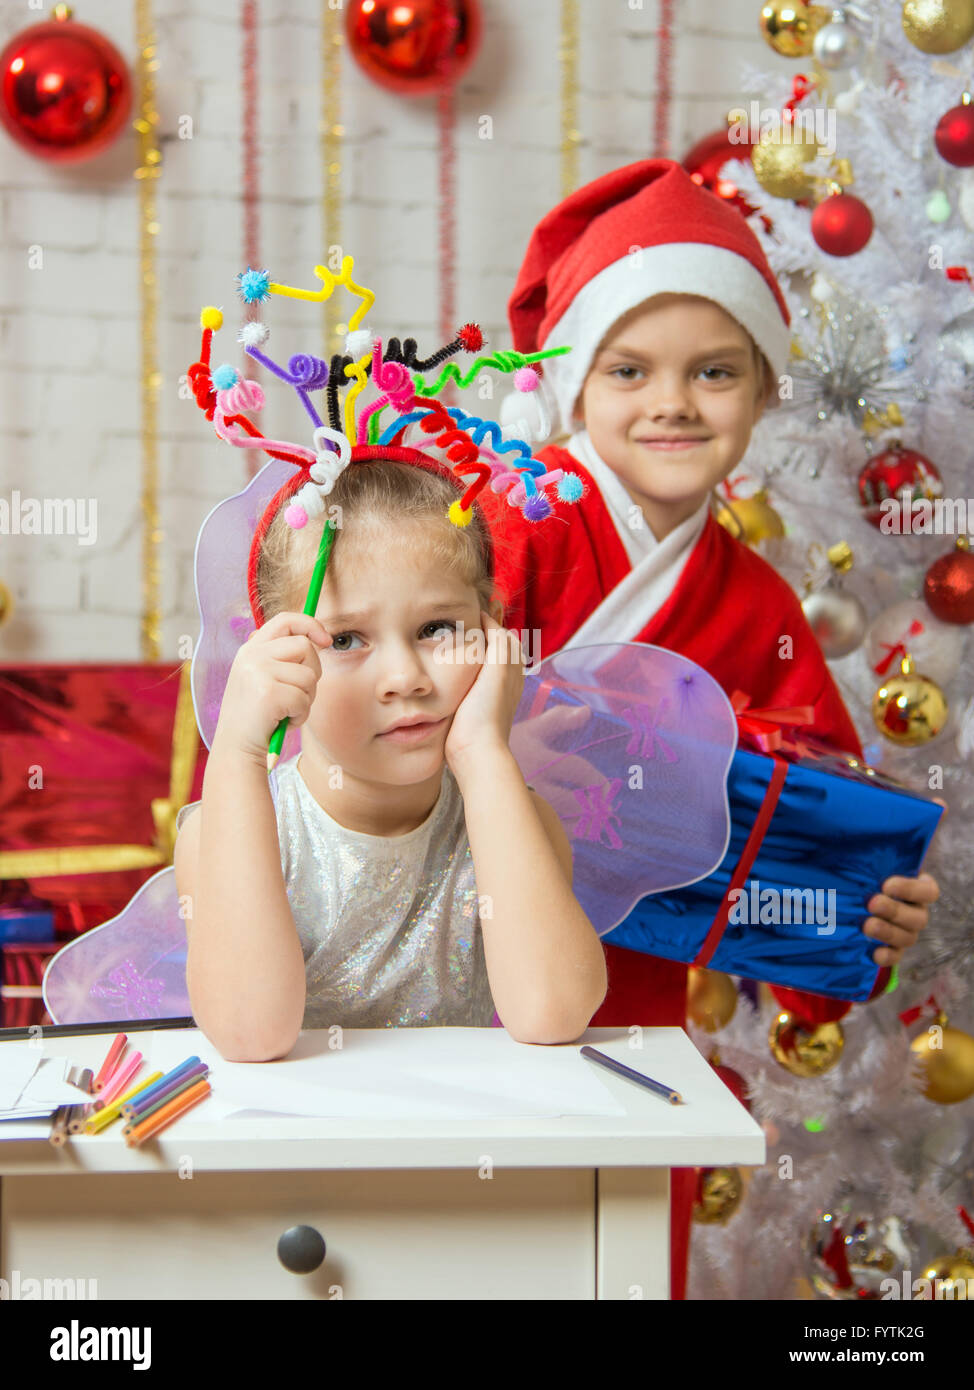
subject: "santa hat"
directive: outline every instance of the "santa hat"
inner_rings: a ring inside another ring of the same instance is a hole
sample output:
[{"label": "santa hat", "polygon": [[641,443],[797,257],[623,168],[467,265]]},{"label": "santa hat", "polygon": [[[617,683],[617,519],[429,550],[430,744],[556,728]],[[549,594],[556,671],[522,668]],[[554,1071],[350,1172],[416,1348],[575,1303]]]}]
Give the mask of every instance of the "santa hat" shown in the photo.
[{"label": "santa hat", "polygon": [[[667,292],[697,295],[714,301],[741,324],[756,343],[777,376],[786,369],[790,342],[790,313],[758,239],[739,211],[696,183],[678,162],[666,159],[648,159],[619,168],[575,191],[545,216],[533,232],[508,309],[513,345],[523,354],[539,350],[547,342],[572,345],[571,353],[545,361],[543,384],[547,401],[555,416],[555,433],[572,430],[572,409],[605,334],[623,315],[653,296]],[[532,403],[515,395],[502,402],[502,422],[525,424]]]}]

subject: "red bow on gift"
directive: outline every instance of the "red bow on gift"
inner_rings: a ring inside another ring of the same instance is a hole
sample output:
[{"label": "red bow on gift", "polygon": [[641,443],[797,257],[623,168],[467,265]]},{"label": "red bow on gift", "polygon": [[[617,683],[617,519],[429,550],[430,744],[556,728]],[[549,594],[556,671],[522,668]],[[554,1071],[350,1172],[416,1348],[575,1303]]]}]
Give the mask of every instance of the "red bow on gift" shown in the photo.
[{"label": "red bow on gift", "polygon": [[799,738],[785,738],[780,726],[811,724],[814,719],[814,707],[810,705],[781,708],[749,708],[752,697],[740,690],[735,690],[731,696],[731,703],[736,715],[740,733],[749,735],[762,751],[770,753],[782,747],[786,747],[798,753],[810,752]]}]

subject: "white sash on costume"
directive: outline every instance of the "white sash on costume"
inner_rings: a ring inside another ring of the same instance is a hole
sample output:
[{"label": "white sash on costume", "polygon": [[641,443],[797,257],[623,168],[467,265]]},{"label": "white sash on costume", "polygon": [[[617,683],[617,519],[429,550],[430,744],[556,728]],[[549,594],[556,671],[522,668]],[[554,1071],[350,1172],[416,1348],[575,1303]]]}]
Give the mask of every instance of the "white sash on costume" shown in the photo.
[{"label": "white sash on costume", "polygon": [[634,503],[619,479],[595,451],[587,432],[583,430],[571,438],[565,448],[586,467],[599,488],[633,568],[615,587],[565,644],[566,648],[633,641],[671,595],[693,548],[703,531],[709,511],[709,499],[660,542],[646,522],[641,528],[632,528],[628,522]]}]

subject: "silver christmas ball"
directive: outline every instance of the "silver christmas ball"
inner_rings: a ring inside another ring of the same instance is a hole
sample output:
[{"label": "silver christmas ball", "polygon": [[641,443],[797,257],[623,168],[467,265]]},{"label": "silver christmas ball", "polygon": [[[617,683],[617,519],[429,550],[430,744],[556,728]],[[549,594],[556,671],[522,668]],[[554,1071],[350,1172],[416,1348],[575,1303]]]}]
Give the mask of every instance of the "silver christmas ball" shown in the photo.
[{"label": "silver christmas ball", "polygon": [[868,616],[864,606],[857,596],[830,582],[821,589],[808,594],[802,601],[802,609],[826,658],[835,659],[845,656],[857,648],[863,641],[868,623]]},{"label": "silver christmas ball", "polygon": [[861,56],[862,42],[859,35],[850,23],[844,11],[840,9],[833,9],[831,20],[816,33],[813,43],[814,57],[824,68],[835,71],[850,68],[858,62]]}]

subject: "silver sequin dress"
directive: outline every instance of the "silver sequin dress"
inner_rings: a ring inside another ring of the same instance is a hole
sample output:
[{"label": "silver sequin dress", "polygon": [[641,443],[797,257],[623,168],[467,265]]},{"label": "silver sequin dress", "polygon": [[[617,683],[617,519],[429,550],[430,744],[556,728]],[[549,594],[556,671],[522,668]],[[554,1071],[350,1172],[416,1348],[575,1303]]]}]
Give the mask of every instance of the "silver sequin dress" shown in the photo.
[{"label": "silver sequin dress", "polygon": [[343,828],[318,805],[298,771],[298,757],[276,767],[269,780],[275,806],[285,887],[305,959],[307,992],[303,1027],[491,1026],[495,1011],[486,969],[474,871],[459,788],[449,768],[444,765],[440,797],[425,821],[413,831],[397,837],[379,837]]}]

